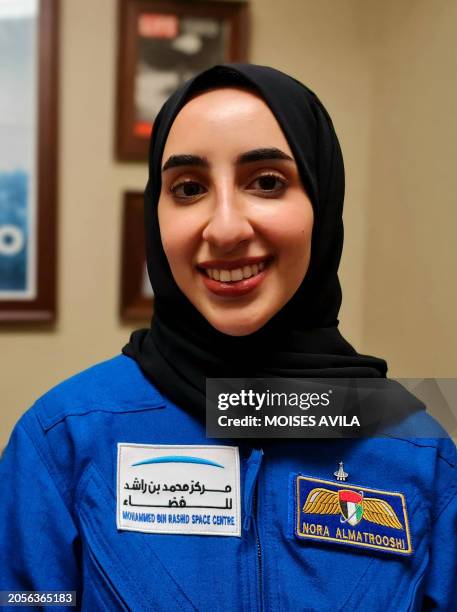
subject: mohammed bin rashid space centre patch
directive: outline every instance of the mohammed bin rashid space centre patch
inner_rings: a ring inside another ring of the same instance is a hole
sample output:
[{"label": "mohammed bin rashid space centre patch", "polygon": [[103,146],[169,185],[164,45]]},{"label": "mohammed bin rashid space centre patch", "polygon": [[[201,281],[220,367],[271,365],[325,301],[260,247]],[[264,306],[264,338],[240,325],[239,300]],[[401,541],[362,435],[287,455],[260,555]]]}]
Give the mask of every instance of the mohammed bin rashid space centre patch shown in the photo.
[{"label": "mohammed bin rashid space centre patch", "polygon": [[239,449],[234,446],[206,445],[177,445],[118,443],[117,496],[116,524],[118,529],[155,534],[171,534],[217,536],[241,536],[240,473]]},{"label": "mohammed bin rashid space centre patch", "polygon": [[368,549],[380,550],[401,555],[410,555],[413,551],[405,499],[402,493],[369,488],[361,486],[319,479],[297,474],[294,478],[295,497],[294,501],[295,511],[295,520],[294,535],[300,539],[324,543],[330,542]]}]

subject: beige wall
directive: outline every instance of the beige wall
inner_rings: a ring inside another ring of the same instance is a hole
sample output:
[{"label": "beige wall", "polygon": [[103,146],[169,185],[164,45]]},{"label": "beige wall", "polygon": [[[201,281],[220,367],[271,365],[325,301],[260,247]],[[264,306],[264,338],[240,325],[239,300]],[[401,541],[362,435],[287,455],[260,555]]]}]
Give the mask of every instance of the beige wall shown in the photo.
[{"label": "beige wall", "polygon": [[374,109],[369,182],[367,248],[365,260],[363,344],[386,356],[390,363],[392,375],[419,377],[457,377],[457,242],[455,236],[457,225],[457,48],[455,34],[457,19],[457,2],[450,0],[390,0],[382,3],[382,26],[379,36],[373,40],[374,92]]},{"label": "beige wall", "polygon": [[[256,0],[252,3],[253,23],[251,62],[275,66],[296,76],[317,93],[330,112],[343,148],[347,178],[345,219],[346,239],[341,271],[344,295],[340,328],[360,351],[387,356],[394,376],[456,376],[457,365],[455,356],[456,336],[455,242],[456,206],[452,206],[456,184],[456,58],[453,26],[456,22],[457,4],[449,0],[414,0],[390,1],[342,0]],[[130,328],[118,322],[119,254],[122,191],[145,187],[146,164],[120,164],[113,159],[116,29],[115,0],[62,0],[61,43],[61,88],[59,262],[59,321],[54,331],[0,331],[0,394],[1,400],[0,447],[4,445],[15,421],[37,396],[63,378],[119,351],[129,336]]]}]

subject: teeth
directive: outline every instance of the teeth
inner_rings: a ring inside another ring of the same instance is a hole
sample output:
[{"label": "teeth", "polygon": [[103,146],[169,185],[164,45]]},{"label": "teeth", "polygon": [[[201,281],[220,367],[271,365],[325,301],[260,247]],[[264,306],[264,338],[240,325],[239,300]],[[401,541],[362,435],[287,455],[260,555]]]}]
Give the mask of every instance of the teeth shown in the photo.
[{"label": "teeth", "polygon": [[234,282],[249,278],[256,275],[265,268],[265,262],[261,262],[258,264],[246,265],[241,268],[231,270],[217,269],[206,269],[206,272],[209,277],[220,282]]},{"label": "teeth", "polygon": [[251,275],[252,277],[252,270],[251,266],[244,266],[242,271],[243,273],[243,277],[245,278],[249,278]]},{"label": "teeth", "polygon": [[243,279],[243,270],[240,268],[232,270],[230,272],[231,281],[239,281]]}]

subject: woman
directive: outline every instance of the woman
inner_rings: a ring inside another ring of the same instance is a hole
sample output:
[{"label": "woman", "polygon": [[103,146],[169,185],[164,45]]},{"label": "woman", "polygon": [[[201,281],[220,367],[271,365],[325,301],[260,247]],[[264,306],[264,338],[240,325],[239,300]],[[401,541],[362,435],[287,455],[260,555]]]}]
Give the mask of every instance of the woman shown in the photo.
[{"label": "woman", "polygon": [[[400,436],[338,440],[239,441],[206,439],[204,423],[206,377],[386,377],[386,361],[358,354],[337,330],[341,293],[337,275],[343,240],[342,214],[344,179],[342,156],[330,117],[316,96],[296,80],[269,67],[235,64],[214,67],[185,83],[165,104],[154,123],[145,206],[148,267],[156,298],[151,329],[135,332],[120,356],[85,371],[47,393],[18,421],[1,464],[1,590],[75,590],[82,609],[183,610],[331,610],[344,608],[382,610],[456,609],[457,450],[448,438],[410,439]],[[430,420],[408,396],[409,419]]]}]

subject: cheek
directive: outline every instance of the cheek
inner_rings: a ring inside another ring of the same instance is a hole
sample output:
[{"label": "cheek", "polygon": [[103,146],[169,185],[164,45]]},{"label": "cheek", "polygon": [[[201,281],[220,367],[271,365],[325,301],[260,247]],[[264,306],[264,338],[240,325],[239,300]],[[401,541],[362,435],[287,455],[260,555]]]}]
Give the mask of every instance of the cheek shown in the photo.
[{"label": "cheek", "polygon": [[161,209],[159,205],[159,222],[162,244],[170,266],[173,267],[185,260],[189,261],[195,243],[194,232],[191,231],[192,216],[180,214],[179,211],[173,211],[170,206],[164,205]]},{"label": "cheek", "polygon": [[297,207],[288,214],[284,214],[280,220],[278,217],[275,229],[275,236],[270,237],[276,246],[277,264],[276,282],[271,287],[276,287],[278,300],[287,301],[295,292],[301,284],[306,275],[309,266],[311,251],[311,242],[313,223],[312,208]]},{"label": "cheek", "polygon": [[294,206],[278,214],[274,224],[271,225],[273,234],[270,239],[276,244],[279,259],[280,266],[291,266],[303,268],[307,268],[309,258],[311,250],[311,240],[313,224],[313,214],[311,206]]}]

